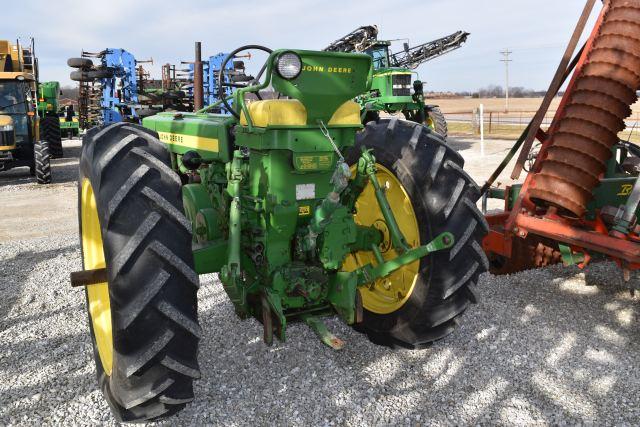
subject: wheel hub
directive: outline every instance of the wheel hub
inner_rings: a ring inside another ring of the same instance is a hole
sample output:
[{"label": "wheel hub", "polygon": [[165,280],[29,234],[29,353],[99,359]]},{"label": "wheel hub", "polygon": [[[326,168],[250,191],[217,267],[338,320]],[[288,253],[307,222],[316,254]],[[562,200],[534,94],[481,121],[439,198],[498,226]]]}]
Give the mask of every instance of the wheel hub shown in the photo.
[{"label": "wheel hub", "polygon": [[[405,304],[412,294],[419,273],[420,261],[416,261],[397,270],[385,277],[376,280],[367,286],[361,288],[363,307],[369,311],[380,314],[388,314],[398,310]],[[415,213],[408,194],[401,183],[391,171],[380,164],[376,164],[378,181],[385,189],[385,193],[397,222],[409,245],[413,248],[420,246],[419,229]],[[373,186],[369,183],[362,192],[356,203],[356,213],[353,218],[357,224],[364,226],[372,226],[383,233],[383,241],[379,246],[384,261],[400,256],[391,246],[390,234],[375,196]],[[367,264],[378,265],[373,252],[369,251],[361,251],[347,255],[343,265],[343,271],[352,271]]]}]

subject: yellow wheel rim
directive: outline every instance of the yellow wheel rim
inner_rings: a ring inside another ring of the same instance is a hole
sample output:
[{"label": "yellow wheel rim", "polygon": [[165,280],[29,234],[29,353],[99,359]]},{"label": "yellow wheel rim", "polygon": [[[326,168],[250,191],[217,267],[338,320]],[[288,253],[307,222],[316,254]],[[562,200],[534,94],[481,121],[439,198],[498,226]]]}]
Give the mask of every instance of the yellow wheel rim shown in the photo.
[{"label": "yellow wheel rim", "polygon": [[[110,303],[108,284],[104,283],[87,285],[87,296],[90,316],[98,350],[103,369],[106,375],[110,376],[112,371],[113,353],[113,342]],[[88,179],[84,179],[81,188],[81,233],[84,268],[88,270],[106,267],[101,231],[93,189]]]},{"label": "yellow wheel rim", "polygon": [[425,121],[426,126],[430,128],[430,129],[435,131],[435,124],[434,120],[430,117],[427,117],[427,118]]},{"label": "yellow wheel rim", "polygon": [[[410,297],[413,291],[418,277],[420,261],[416,261],[395,271],[388,276],[377,280],[360,288],[364,309],[379,314],[389,314],[401,308]],[[416,247],[420,245],[420,239],[417,219],[410,199],[406,191],[395,175],[382,165],[376,164],[378,181],[382,187],[386,189],[385,193],[400,229],[411,247]],[[356,223],[365,226],[373,226],[381,230],[385,239],[379,247],[385,260],[392,259],[398,256],[397,252],[391,248],[389,233],[374,192],[373,186],[369,183],[365,188],[356,202],[356,213],[354,217]],[[369,263],[376,265],[375,257],[371,251],[362,251],[348,255],[343,264],[343,271],[352,271]],[[355,165],[351,169],[355,174]]]}]

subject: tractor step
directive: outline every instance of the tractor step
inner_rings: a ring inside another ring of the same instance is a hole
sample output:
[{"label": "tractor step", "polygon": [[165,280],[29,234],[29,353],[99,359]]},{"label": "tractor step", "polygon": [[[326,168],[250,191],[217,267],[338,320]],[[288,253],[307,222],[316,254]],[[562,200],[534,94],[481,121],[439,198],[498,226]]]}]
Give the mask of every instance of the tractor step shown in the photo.
[{"label": "tractor step", "polygon": [[315,332],[324,344],[335,350],[340,350],[345,346],[345,342],[330,332],[322,320],[314,316],[307,315],[303,317],[304,322]]}]

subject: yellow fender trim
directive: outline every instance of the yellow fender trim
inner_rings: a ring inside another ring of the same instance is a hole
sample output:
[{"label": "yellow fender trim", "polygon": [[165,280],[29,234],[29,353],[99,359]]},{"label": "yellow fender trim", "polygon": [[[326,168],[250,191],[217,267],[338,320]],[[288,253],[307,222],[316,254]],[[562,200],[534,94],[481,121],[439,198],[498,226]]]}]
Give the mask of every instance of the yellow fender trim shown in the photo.
[{"label": "yellow fender trim", "polygon": [[[269,100],[255,101],[248,104],[248,110],[254,126],[265,128],[269,126],[305,126],[307,123],[307,113],[305,107],[300,101],[293,99],[286,99],[282,100]],[[356,126],[361,124],[360,115],[360,107],[355,101],[347,101],[338,108],[334,113],[328,124],[329,125],[351,125]],[[245,127],[248,123],[243,111],[239,123]]]}]

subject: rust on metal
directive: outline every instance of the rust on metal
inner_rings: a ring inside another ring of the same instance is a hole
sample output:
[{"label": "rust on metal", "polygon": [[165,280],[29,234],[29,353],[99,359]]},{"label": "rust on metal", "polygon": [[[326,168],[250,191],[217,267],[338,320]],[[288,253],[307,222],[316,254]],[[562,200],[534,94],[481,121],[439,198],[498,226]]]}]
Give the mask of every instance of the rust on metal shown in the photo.
[{"label": "rust on metal", "polygon": [[640,87],[640,0],[610,0],[605,8],[589,49],[585,53],[585,60],[567,94],[567,102],[554,120],[545,149],[528,190],[528,197],[539,206],[556,206],[562,215],[582,217],[593,192],[606,168],[606,163],[611,155],[611,148],[618,140],[618,133],[625,128],[625,119],[631,112],[629,106],[637,100],[636,92]]},{"label": "rust on metal", "polygon": [[522,149],[514,167],[511,177],[513,179],[518,179],[531,150],[534,139],[555,96],[560,89],[566,77],[564,76],[570,63],[571,58],[577,46],[595,4],[596,0],[587,0],[587,2],[568,45],[554,77],[550,85],[541,105],[535,115],[530,126]]},{"label": "rust on metal", "polygon": [[552,240],[563,243],[567,245],[605,254],[613,258],[623,260],[630,263],[636,264],[640,263],[640,245],[632,241],[623,240],[593,231],[581,229],[569,224],[519,214],[516,219],[516,224],[521,228],[526,230],[530,233],[545,237]]},{"label": "rust on metal", "polygon": [[544,267],[561,262],[561,255],[556,242],[534,234],[528,234],[526,238],[515,237],[510,233],[505,233],[499,224],[500,220],[503,225],[507,214],[487,216],[490,226],[490,231],[483,241],[482,246],[490,261],[490,273],[497,275],[512,274],[520,271]]},{"label": "rust on metal", "polygon": [[194,107],[194,111],[197,111],[203,108],[204,104],[203,79],[203,67],[201,49],[201,42],[195,42],[195,57],[193,77],[193,87]]},{"label": "rust on metal", "polygon": [[78,287],[90,285],[94,284],[98,284],[107,282],[107,271],[105,267],[100,269],[88,270],[77,271],[70,274],[70,281],[72,287]]}]

